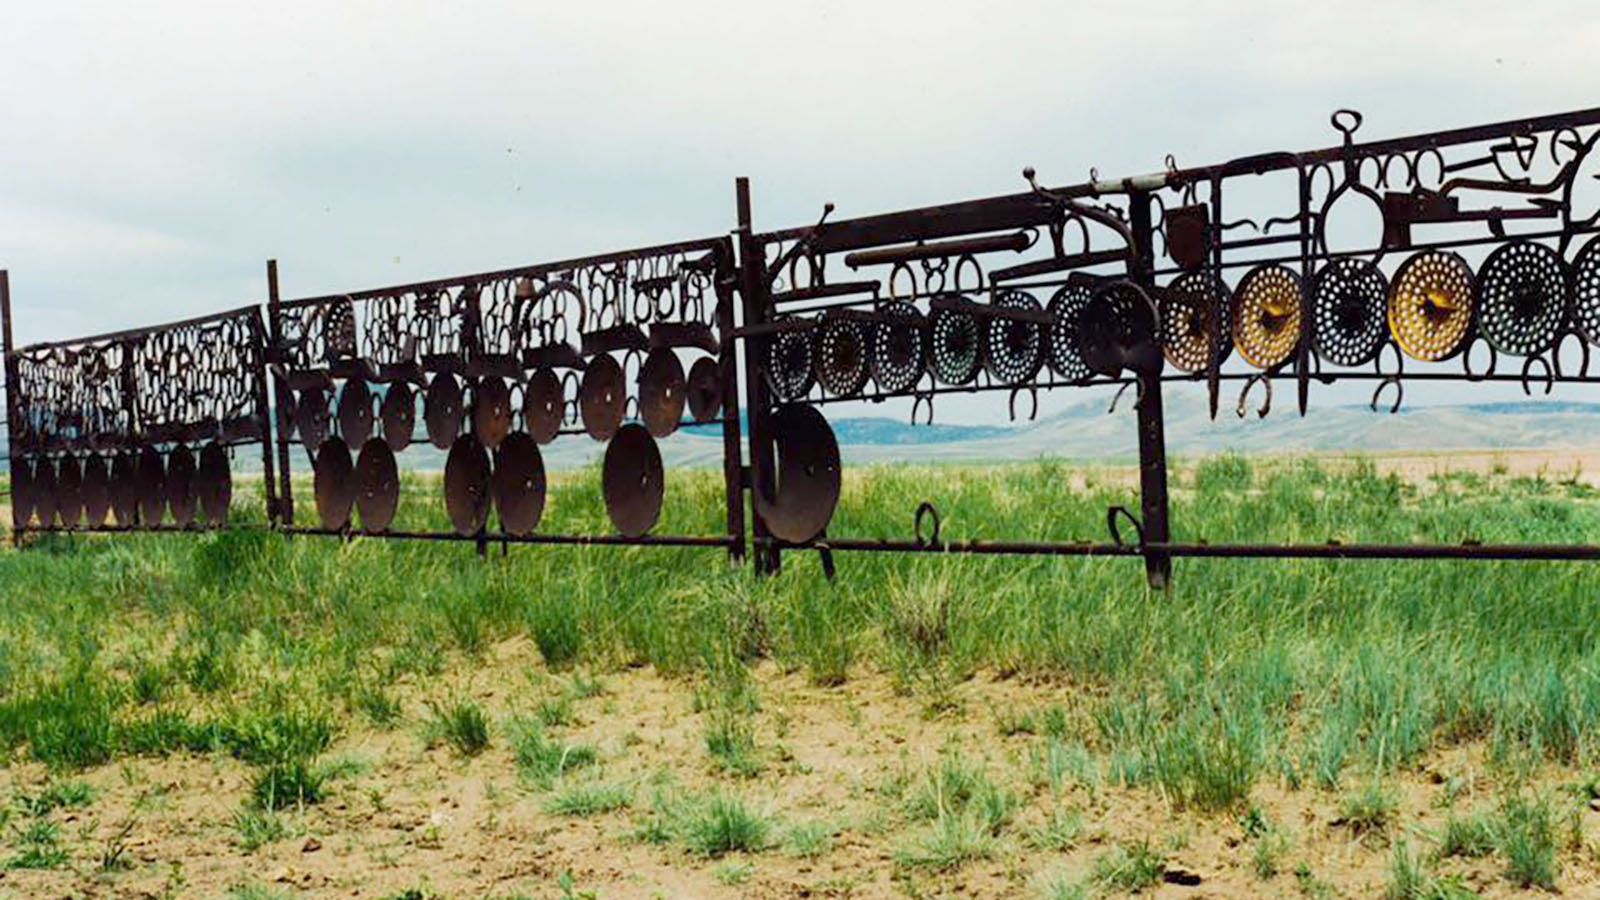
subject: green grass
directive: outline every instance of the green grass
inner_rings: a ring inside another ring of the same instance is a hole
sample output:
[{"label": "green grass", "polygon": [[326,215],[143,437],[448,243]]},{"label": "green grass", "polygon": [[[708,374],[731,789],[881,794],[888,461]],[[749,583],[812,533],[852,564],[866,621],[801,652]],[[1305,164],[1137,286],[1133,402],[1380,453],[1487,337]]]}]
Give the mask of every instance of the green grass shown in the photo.
[{"label": "green grass", "polygon": [[560,777],[571,771],[594,764],[598,759],[598,751],[588,744],[570,744],[546,735],[544,728],[537,720],[514,719],[508,724],[507,731],[512,745],[514,758],[520,774],[531,783],[539,787],[548,788]]},{"label": "green grass", "polygon": [[474,757],[483,752],[490,743],[491,731],[488,717],[479,704],[469,699],[457,699],[449,702],[432,701],[428,703],[429,717],[424,728],[425,736],[430,744],[441,742],[447,743],[459,756]]},{"label": "green grass", "polygon": [[627,808],[632,803],[632,790],[626,785],[598,782],[571,785],[555,790],[545,804],[546,812],[557,815],[586,817]]},{"label": "green grass", "polygon": [[752,809],[736,794],[718,791],[693,803],[683,812],[680,835],[688,849],[703,856],[718,857],[734,852],[759,852],[767,847],[772,825],[765,815]]},{"label": "green grass", "polygon": [[1091,880],[1105,887],[1126,892],[1137,892],[1153,886],[1160,882],[1166,870],[1165,859],[1145,842],[1128,844],[1120,844],[1095,859],[1091,871]]},{"label": "green grass", "polygon": [[251,853],[263,846],[280,841],[290,836],[291,830],[286,822],[276,813],[269,809],[244,809],[235,814],[232,825],[236,835],[238,844],[244,852]]}]

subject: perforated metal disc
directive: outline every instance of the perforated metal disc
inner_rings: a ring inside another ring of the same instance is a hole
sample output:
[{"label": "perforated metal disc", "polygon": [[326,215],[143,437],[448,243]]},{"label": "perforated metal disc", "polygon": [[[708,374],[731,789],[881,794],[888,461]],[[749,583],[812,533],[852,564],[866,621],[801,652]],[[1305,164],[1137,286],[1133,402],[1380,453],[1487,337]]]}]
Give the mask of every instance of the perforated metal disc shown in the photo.
[{"label": "perforated metal disc", "polygon": [[803,331],[786,331],[773,335],[769,343],[765,371],[772,394],[780,400],[798,399],[808,394],[815,383],[813,368],[813,349],[811,335]]},{"label": "perforated metal disc", "polygon": [[456,533],[465,536],[477,534],[486,523],[491,501],[490,486],[491,469],[489,455],[474,434],[463,434],[453,443],[447,457],[444,482],[446,509]]},{"label": "perforated metal disc", "polygon": [[650,352],[640,369],[638,377],[639,416],[653,436],[665,437],[677,430],[687,399],[687,381],[681,364],[675,351],[669,348],[659,348]]},{"label": "perforated metal disc", "polygon": [[491,450],[498,446],[510,431],[512,423],[511,392],[505,380],[497,376],[486,376],[477,380],[473,393],[472,405],[473,429],[482,444]]},{"label": "perforated metal disc", "polygon": [[525,432],[514,432],[508,436],[495,453],[491,488],[501,530],[516,537],[532,533],[540,521],[545,504],[547,485],[541,450],[533,437]]},{"label": "perforated metal disc", "polygon": [[525,389],[523,415],[525,428],[538,444],[548,444],[557,437],[562,424],[564,409],[564,393],[561,381],[551,368],[542,368],[537,370]]},{"label": "perforated metal disc", "polygon": [[195,479],[197,468],[192,450],[183,445],[177,445],[168,455],[165,485],[167,504],[174,522],[180,526],[188,526],[193,520],[196,506]]},{"label": "perforated metal disc", "polygon": [[134,526],[139,503],[138,456],[130,452],[118,453],[112,460],[111,467],[110,491],[111,509],[118,525],[124,527]]},{"label": "perforated metal disc", "polygon": [[1377,356],[1387,338],[1387,326],[1384,309],[1388,287],[1385,278],[1374,264],[1365,260],[1347,257],[1333,260],[1318,271],[1312,279],[1312,345],[1318,356],[1329,363],[1351,367],[1365,365]]},{"label": "perforated metal disc", "polygon": [[1592,344],[1600,345],[1600,235],[1590,239],[1573,261],[1573,317],[1575,325],[1584,338]]},{"label": "perforated metal disc", "polygon": [[626,403],[626,385],[623,367],[609,354],[600,354],[592,359],[586,368],[579,387],[579,411],[586,433],[595,440],[606,441],[614,435],[622,422]]},{"label": "perforated metal disc", "polygon": [[165,464],[160,454],[152,446],[146,445],[140,449],[136,466],[137,504],[139,520],[142,525],[149,526],[160,524],[164,516],[166,504],[165,479]]},{"label": "perforated metal disc", "polygon": [[927,344],[926,321],[914,305],[904,301],[894,300],[880,306],[878,312],[882,319],[874,331],[870,367],[873,380],[879,390],[886,393],[895,393],[909,389],[917,383],[927,366]]},{"label": "perforated metal disc", "polygon": [[627,537],[639,537],[647,534],[659,518],[664,492],[664,471],[658,447],[647,429],[636,423],[631,423],[619,429],[608,445],[603,462],[603,493],[608,515],[620,534]]},{"label": "perforated metal disc", "polygon": [[74,456],[68,455],[60,458],[57,465],[56,482],[56,513],[61,525],[67,528],[76,528],[81,521],[83,507],[82,492],[82,470],[80,461]]},{"label": "perforated metal disc", "polygon": [[450,448],[460,432],[463,415],[462,389],[454,374],[441,372],[434,375],[428,386],[424,402],[424,421],[429,441],[438,449]]},{"label": "perforated metal disc", "polygon": [[356,463],[354,477],[356,487],[355,504],[363,531],[370,532],[385,531],[393,521],[399,498],[399,472],[394,454],[384,439],[372,438],[363,445]]},{"label": "perforated metal disc", "polygon": [[1090,378],[1092,373],[1082,357],[1078,331],[1083,311],[1093,297],[1093,292],[1086,284],[1070,284],[1060,288],[1052,297],[1046,309],[1053,318],[1047,334],[1047,354],[1050,367],[1060,378],[1070,381],[1081,381]]},{"label": "perforated metal disc", "polygon": [[11,484],[11,509],[14,526],[23,526],[29,523],[34,511],[35,480],[34,473],[35,468],[33,460],[28,457],[19,457],[12,461]]},{"label": "perforated metal disc", "polygon": [[838,315],[827,315],[815,333],[816,345],[815,352],[817,381],[830,396],[837,397],[859,396],[868,379],[871,333],[865,322],[855,318]]},{"label": "perforated metal disc", "polygon": [[779,408],[773,415],[774,439],[777,459],[776,496],[770,504],[762,503],[761,514],[769,530],[781,540],[798,543],[814,539],[827,527],[839,498],[841,481],[840,457],[834,433],[821,413],[809,405],[791,404]]},{"label": "perforated metal disc", "polygon": [[341,439],[333,437],[325,441],[317,452],[314,463],[314,492],[317,511],[322,525],[326,529],[341,530],[349,524],[356,491],[349,446]]},{"label": "perforated metal disc", "polygon": [[402,452],[410,445],[414,431],[416,410],[415,405],[415,394],[410,385],[404,382],[393,382],[388,386],[380,411],[383,427],[383,438],[392,452]]},{"label": "perforated metal disc", "polygon": [[345,382],[339,394],[338,405],[338,419],[341,438],[350,446],[359,446],[372,435],[373,414],[372,393],[365,381],[358,379],[351,379]]},{"label": "perforated metal disc", "polygon": [[1156,312],[1144,292],[1131,282],[1119,281],[1105,284],[1095,291],[1078,320],[1079,353],[1089,371],[1114,378],[1126,369],[1145,374],[1158,374],[1164,360],[1158,341]]},{"label": "perforated metal disc", "polygon": [[1225,286],[1215,275],[1205,272],[1192,272],[1175,279],[1158,302],[1160,315],[1160,343],[1167,362],[1183,372],[1203,372],[1209,370],[1212,358],[1210,329],[1214,320],[1217,333],[1217,363],[1224,361],[1232,350],[1230,307]]},{"label": "perforated metal disc", "polygon": [[1458,254],[1431,249],[1414,255],[1398,269],[1390,283],[1387,310],[1389,330],[1406,355],[1422,361],[1439,361],[1454,355],[1463,345],[1470,331],[1476,299],[1471,268]]},{"label": "perforated metal disc", "polygon": [[357,341],[354,305],[350,298],[341,298],[324,307],[325,313],[323,332],[327,362],[353,357],[356,353]]},{"label": "perforated metal disc", "polygon": [[929,317],[930,344],[929,351],[929,369],[937,380],[945,384],[962,385],[969,383],[976,377],[982,362],[982,329],[975,316],[964,311],[951,309],[935,309]]},{"label": "perforated metal disc", "polygon": [[34,510],[40,527],[45,528],[55,527],[57,514],[57,501],[56,468],[54,461],[47,457],[39,457],[35,464],[32,493]]},{"label": "perforated metal disc", "polygon": [[97,454],[91,454],[83,461],[83,473],[81,493],[83,504],[85,526],[96,528],[103,527],[107,522],[110,511],[110,469],[104,457]]},{"label": "perforated metal disc", "polygon": [[[1040,324],[993,316],[983,323],[983,346],[984,366],[993,379],[1002,384],[1016,384],[1032,380],[1038,374],[1044,363],[1044,329]],[[1017,289],[999,292],[992,302],[994,307],[1034,311],[1042,311],[1041,305],[1031,294]]]},{"label": "perforated metal disc", "polygon": [[1234,295],[1231,312],[1234,344],[1240,355],[1251,365],[1261,369],[1270,369],[1282,364],[1294,354],[1302,330],[1302,285],[1298,275],[1283,265],[1259,266],[1250,271],[1240,283]]},{"label": "perforated metal disc", "polygon": [[1548,246],[1528,241],[1518,241],[1503,245],[1490,254],[1479,271],[1477,282],[1479,328],[1486,340],[1499,352],[1516,356],[1532,356],[1543,352],[1555,344],[1572,302],[1566,273],[1559,255]]},{"label": "perforated metal disc", "polygon": [[222,527],[226,522],[232,494],[231,466],[226,448],[215,441],[204,446],[200,452],[197,476],[197,493],[202,521],[211,528]]},{"label": "perforated metal disc", "polygon": [[710,422],[721,415],[723,407],[722,385],[718,363],[715,358],[707,356],[698,359],[691,365],[687,380],[687,403],[691,417],[698,423]]},{"label": "perforated metal disc", "polygon": [[295,421],[295,429],[304,445],[313,453],[327,439],[331,420],[330,408],[331,396],[325,388],[316,388],[299,392],[295,399],[293,414]]}]

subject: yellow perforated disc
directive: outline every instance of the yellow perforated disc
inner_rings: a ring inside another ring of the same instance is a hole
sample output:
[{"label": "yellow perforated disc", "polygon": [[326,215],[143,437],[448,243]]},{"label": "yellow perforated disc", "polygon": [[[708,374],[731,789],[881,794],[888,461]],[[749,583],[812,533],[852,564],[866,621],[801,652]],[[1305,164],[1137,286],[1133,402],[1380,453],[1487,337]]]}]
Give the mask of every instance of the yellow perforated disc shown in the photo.
[{"label": "yellow perforated disc", "polygon": [[1232,311],[1232,330],[1234,344],[1240,355],[1253,366],[1263,369],[1271,369],[1287,361],[1294,352],[1300,338],[1302,326],[1301,301],[1302,288],[1300,278],[1291,270],[1282,266],[1262,266],[1251,271],[1240,284],[1233,298]]},{"label": "yellow perforated disc", "polygon": [[1431,250],[1412,255],[1397,271],[1390,285],[1387,309],[1389,329],[1402,350],[1411,357],[1423,361],[1436,361],[1448,358],[1459,350],[1469,333],[1475,304],[1472,268],[1456,253]]}]

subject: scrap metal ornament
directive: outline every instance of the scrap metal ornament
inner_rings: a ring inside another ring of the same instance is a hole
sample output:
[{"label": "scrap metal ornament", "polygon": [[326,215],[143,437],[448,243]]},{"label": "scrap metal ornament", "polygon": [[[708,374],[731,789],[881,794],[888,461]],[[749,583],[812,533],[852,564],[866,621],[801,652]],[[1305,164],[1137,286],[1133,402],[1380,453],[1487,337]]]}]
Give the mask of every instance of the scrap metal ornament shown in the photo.
[{"label": "scrap metal ornament", "polygon": [[538,526],[545,506],[547,485],[539,443],[528,432],[511,433],[495,452],[491,485],[494,506],[498,513],[501,530],[507,534],[520,537],[531,534]]},{"label": "scrap metal ornament", "polygon": [[489,455],[475,435],[469,433],[459,436],[452,445],[446,461],[444,483],[446,510],[457,535],[468,536],[478,534],[486,524],[491,502],[490,486],[491,468]]},{"label": "scrap metal ornament", "polygon": [[110,482],[110,498],[112,513],[118,526],[128,528],[135,526],[140,497],[140,483],[138,473],[138,457],[135,453],[124,451],[116,454],[112,459]]},{"label": "scrap metal ornament", "polygon": [[354,501],[363,532],[380,533],[388,529],[393,520],[399,501],[399,473],[396,458],[388,444],[380,438],[371,438],[362,446],[354,470],[355,496]]},{"label": "scrap metal ornament", "polygon": [[384,440],[393,453],[403,452],[412,443],[415,425],[415,394],[410,385],[402,381],[389,383],[380,408]]},{"label": "scrap metal ornament", "polygon": [[1406,355],[1425,362],[1444,360],[1456,354],[1463,346],[1469,334],[1475,312],[1476,300],[1472,270],[1460,256],[1452,252],[1431,250],[1412,255],[1396,272],[1391,281],[1387,307],[1389,330]]},{"label": "scrap metal ornament", "polygon": [[[1180,371],[1195,373],[1208,371],[1214,363],[1220,365],[1232,351],[1230,306],[1225,285],[1210,272],[1193,272],[1181,276],[1170,285],[1159,300],[1161,348],[1167,362]],[[1213,350],[1213,329],[1217,348]]]},{"label": "scrap metal ornament", "polygon": [[625,376],[622,366],[609,354],[600,354],[593,358],[585,369],[579,388],[579,409],[585,432],[596,441],[607,441],[616,433],[623,420],[627,397]]},{"label": "scrap metal ornament", "polygon": [[643,425],[630,423],[620,428],[607,446],[602,470],[602,490],[608,515],[620,535],[631,538],[641,537],[651,531],[659,517],[664,497],[664,471],[661,456],[655,440]]},{"label": "scrap metal ornament", "polygon": [[768,498],[757,492],[755,498],[757,511],[773,535],[786,542],[803,543],[819,537],[830,521],[840,495],[841,465],[837,441],[824,416],[812,406],[804,404],[788,404],[776,410],[773,415],[774,441],[777,463],[775,496]]},{"label": "scrap metal ornament", "polygon": [[1554,346],[1571,306],[1571,293],[1561,257],[1548,246],[1530,241],[1516,241],[1502,245],[1490,254],[1480,269],[1477,280],[1478,305],[1478,326],[1485,339],[1499,352],[1514,356],[1535,356]]},{"label": "scrap metal ornament", "polygon": [[871,334],[866,322],[856,317],[835,312],[824,316],[815,334],[816,345],[815,350],[816,379],[828,395],[834,397],[854,397],[860,394],[868,378]]},{"label": "scrap metal ornament", "polygon": [[1084,381],[1094,374],[1082,357],[1079,338],[1080,323],[1083,312],[1093,298],[1093,292],[1087,284],[1069,284],[1056,291],[1046,308],[1052,318],[1047,337],[1047,345],[1049,365],[1056,375],[1069,382]]},{"label": "scrap metal ornament", "polygon": [[446,449],[452,447],[460,431],[463,418],[463,395],[461,386],[454,375],[448,372],[437,372],[432,378],[426,391],[424,405],[424,421],[429,441],[438,449]]},{"label": "scrap metal ornament", "polygon": [[1271,265],[1254,268],[1241,281],[1234,295],[1231,313],[1234,345],[1249,364],[1263,370],[1274,369],[1289,360],[1299,343],[1302,326],[1302,288],[1299,276],[1285,266]]},{"label": "scrap metal ornament", "polygon": [[[985,369],[996,383],[1010,385],[1024,383],[1036,377],[1044,364],[1043,327],[1035,322],[993,314],[984,324],[982,351]],[[1000,291],[992,302],[993,308],[1031,312],[1042,312],[1041,304],[1030,294],[1019,290]]]},{"label": "scrap metal ornament", "polygon": [[166,506],[165,475],[165,464],[160,454],[153,446],[145,445],[140,450],[137,462],[136,478],[138,503],[137,507],[140,524],[147,526],[157,525],[162,522]]},{"label": "scrap metal ornament", "polygon": [[511,392],[505,381],[498,376],[486,376],[478,380],[473,396],[473,414],[474,432],[485,448],[492,450],[499,446],[511,429],[512,421]]},{"label": "scrap metal ornament", "polygon": [[640,369],[638,376],[638,401],[640,418],[653,436],[663,438],[672,434],[679,426],[687,399],[687,381],[681,364],[675,351],[670,348],[659,348],[650,352]]},{"label": "scrap metal ornament", "polygon": [[362,379],[350,379],[345,382],[339,393],[338,406],[338,418],[340,435],[347,445],[353,447],[363,445],[372,434],[373,419],[371,390]]},{"label": "scrap metal ornament", "polygon": [[208,527],[217,528],[225,525],[232,498],[231,466],[226,448],[220,443],[212,442],[202,447],[196,479],[196,493],[203,521]]},{"label": "scrap metal ornament", "polygon": [[982,328],[972,313],[957,308],[939,308],[932,311],[929,320],[930,341],[929,370],[938,381],[950,385],[966,385],[974,380],[982,365]]},{"label": "scrap metal ornament", "polygon": [[319,448],[315,457],[313,486],[317,512],[323,528],[340,532],[348,527],[356,494],[356,489],[349,446],[339,437],[329,437]]},{"label": "scrap metal ornament", "polygon": [[110,513],[111,501],[111,491],[110,470],[104,456],[97,454],[92,454],[84,459],[80,495],[82,500],[85,525],[91,528],[100,528],[106,525]]},{"label": "scrap metal ornament", "polygon": [[525,388],[523,411],[524,428],[538,444],[547,444],[556,439],[562,426],[565,412],[565,402],[562,382],[551,368],[544,367],[537,370]]},{"label": "scrap metal ornament", "polygon": [[870,364],[872,379],[880,392],[897,393],[910,389],[920,380],[927,367],[927,347],[926,320],[915,306],[903,300],[891,300],[878,307],[879,324],[874,331]]},{"label": "scrap metal ornament", "polygon": [[696,360],[690,367],[687,382],[687,403],[691,417],[697,423],[701,424],[713,421],[723,413],[723,402],[722,379],[717,360],[709,355]]},{"label": "scrap metal ornament", "polygon": [[1377,357],[1388,337],[1385,307],[1388,285],[1381,272],[1373,263],[1363,259],[1344,257],[1329,262],[1318,271],[1311,281],[1312,345],[1319,358],[1335,365],[1354,367],[1365,365]]},{"label": "scrap metal ornament", "polygon": [[808,332],[803,330],[785,330],[773,335],[769,340],[765,371],[769,386],[774,396],[782,400],[793,400],[807,396],[816,382],[813,367],[813,343]]},{"label": "scrap metal ornament", "polygon": [[81,520],[83,508],[82,492],[82,471],[80,463],[75,456],[68,455],[60,458],[57,468],[55,484],[56,514],[61,526],[69,529],[76,528]]}]

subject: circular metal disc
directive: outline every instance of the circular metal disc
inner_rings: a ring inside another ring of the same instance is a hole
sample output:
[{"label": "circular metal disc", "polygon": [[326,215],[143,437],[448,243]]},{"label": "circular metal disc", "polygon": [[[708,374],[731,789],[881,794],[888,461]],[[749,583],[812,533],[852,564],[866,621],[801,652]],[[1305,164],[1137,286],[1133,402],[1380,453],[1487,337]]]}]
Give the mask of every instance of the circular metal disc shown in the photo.
[{"label": "circular metal disc", "polygon": [[14,526],[26,526],[30,521],[34,511],[35,490],[34,461],[28,457],[19,457],[12,461],[11,478],[11,501],[13,522]]},{"label": "circular metal disc", "polygon": [[473,393],[473,418],[474,430],[480,442],[487,448],[491,450],[499,446],[511,429],[512,421],[511,394],[506,382],[498,376],[488,376],[478,380]]},{"label": "circular metal disc", "polygon": [[1167,361],[1182,372],[1208,372],[1212,358],[1210,328],[1215,320],[1218,344],[1216,354],[1218,365],[1231,353],[1231,326],[1226,289],[1220,280],[1210,273],[1196,272],[1181,276],[1172,282],[1158,304],[1161,315],[1160,338],[1163,353]]},{"label": "circular metal disc", "polygon": [[1233,341],[1245,361],[1259,369],[1270,369],[1282,364],[1294,354],[1302,329],[1302,288],[1299,276],[1283,265],[1259,266],[1247,274],[1236,290],[1231,308]]},{"label": "circular metal disc", "polygon": [[491,487],[494,505],[497,509],[501,530],[508,534],[522,536],[532,533],[540,521],[545,504],[547,485],[542,456],[537,441],[526,432],[514,432],[508,436],[495,453]]},{"label": "circular metal disc", "polygon": [[111,466],[110,496],[112,511],[118,525],[122,527],[134,526],[140,498],[140,484],[138,472],[138,456],[130,452],[118,453],[113,459]]},{"label": "circular metal disc", "polygon": [[137,508],[140,524],[148,527],[160,524],[164,516],[166,503],[165,480],[165,464],[159,452],[148,444],[140,449],[136,466]]},{"label": "circular metal disc", "polygon": [[797,399],[808,394],[815,383],[813,369],[813,350],[811,336],[803,331],[784,331],[773,335],[769,342],[765,371],[771,391],[778,399],[789,400]]},{"label": "circular metal disc", "polygon": [[197,477],[197,492],[203,523],[214,528],[223,526],[226,522],[232,494],[231,466],[227,451],[221,444],[212,441],[201,449]]},{"label": "circular metal disc", "polygon": [[84,459],[81,495],[84,508],[85,524],[90,527],[99,528],[105,525],[109,516],[111,501],[111,487],[110,470],[103,455],[93,454]]},{"label": "circular metal disc", "polygon": [[386,530],[393,521],[399,498],[399,472],[394,454],[386,442],[378,437],[366,441],[359,454],[354,473],[356,489],[355,502],[363,531],[380,532]]},{"label": "circular metal disc", "polygon": [[974,316],[966,312],[952,309],[936,309],[930,316],[930,338],[929,369],[937,380],[946,384],[961,385],[971,382],[976,376],[981,366],[982,329]]},{"label": "circular metal disc", "polygon": [[913,387],[927,368],[927,343],[926,320],[915,306],[905,301],[893,300],[879,307],[878,312],[882,320],[874,330],[870,366],[872,378],[879,390],[888,393],[896,393]]},{"label": "circular metal disc", "polygon": [[314,453],[328,437],[331,416],[329,411],[331,399],[329,392],[324,388],[315,388],[299,392],[295,399],[294,410],[295,428],[308,452]]},{"label": "circular metal disc", "polygon": [[698,423],[709,422],[721,415],[723,406],[722,387],[718,363],[715,358],[708,356],[697,359],[690,368],[686,385],[687,403],[691,417]]},{"label": "circular metal disc", "polygon": [[621,427],[607,446],[603,464],[603,494],[608,514],[620,534],[627,537],[642,537],[656,524],[661,510],[664,493],[664,470],[659,450],[654,439],[646,428],[635,422]]},{"label": "circular metal disc", "polygon": [[[1045,353],[1043,346],[1044,328],[1037,323],[1010,319],[1000,316],[991,316],[983,325],[983,346],[984,366],[993,380],[1002,384],[1017,384],[1029,381],[1036,377],[1043,365]],[[1042,306],[1030,293],[1018,290],[1007,290],[996,294],[992,305],[999,308],[1040,311]]]},{"label": "circular metal disc", "polygon": [[164,484],[167,504],[176,525],[187,526],[193,521],[196,505],[196,464],[192,451],[184,445],[177,445],[168,455],[166,478]]},{"label": "circular metal disc", "polygon": [[777,462],[776,497],[770,505],[763,504],[762,516],[769,530],[781,540],[798,543],[809,541],[821,534],[830,520],[840,495],[841,473],[840,457],[834,433],[821,413],[809,405],[792,404],[778,408],[773,418]]},{"label": "circular metal disc", "polygon": [[599,354],[591,360],[584,372],[579,391],[579,408],[585,430],[595,440],[606,441],[616,433],[623,419],[626,399],[625,375],[621,366],[610,354]]},{"label": "circular metal disc", "polygon": [[545,367],[536,371],[524,390],[523,416],[525,428],[538,444],[548,444],[558,436],[563,420],[565,402],[562,382],[551,368]]},{"label": "circular metal disc", "polygon": [[338,416],[340,435],[349,447],[363,444],[371,435],[373,422],[372,392],[363,379],[350,379],[345,382],[340,392],[338,403]]},{"label": "circular metal disc", "polygon": [[434,375],[426,391],[424,406],[424,419],[429,440],[436,448],[445,449],[451,447],[460,431],[463,414],[462,389],[454,375],[447,372],[441,372]]},{"label": "circular metal disc", "polygon": [[341,438],[333,437],[326,440],[318,450],[314,462],[314,492],[317,511],[323,528],[342,531],[349,523],[356,492],[350,452],[347,444]]},{"label": "circular metal disc", "polygon": [[815,333],[815,359],[817,381],[831,397],[849,397],[859,395],[868,379],[871,335],[866,323],[858,319],[835,315],[827,315]]},{"label": "circular metal disc", "polygon": [[83,509],[82,488],[82,465],[75,456],[68,455],[60,458],[57,466],[56,481],[56,514],[62,526],[68,528],[75,528],[80,523]]},{"label": "circular metal disc", "polygon": [[1088,371],[1115,378],[1125,369],[1146,374],[1159,373],[1164,361],[1159,345],[1156,313],[1147,296],[1138,286],[1122,280],[1102,285],[1093,295],[1080,314],[1077,325],[1078,353]]},{"label": "circular metal disc", "polygon": [[39,457],[35,465],[33,487],[33,504],[39,526],[43,528],[52,528],[56,524],[57,502],[56,467],[54,461],[46,457]]},{"label": "circular metal disc", "polygon": [[446,509],[453,526],[458,534],[465,536],[477,534],[486,523],[491,500],[490,489],[491,468],[488,454],[475,435],[465,434],[455,440],[447,457],[444,479]]},{"label": "circular metal disc", "polygon": [[1595,236],[1585,245],[1573,261],[1573,317],[1578,330],[1586,340],[1593,344],[1600,344],[1600,236]]},{"label": "circular metal disc", "polygon": [[392,452],[403,452],[411,444],[415,422],[415,394],[409,384],[397,381],[389,384],[380,411],[383,427],[383,437]]},{"label": "circular metal disc", "polygon": [[1484,338],[1499,352],[1516,356],[1532,356],[1543,352],[1555,344],[1571,303],[1567,277],[1560,256],[1547,246],[1529,241],[1518,241],[1502,245],[1487,258],[1480,270],[1477,283],[1479,299],[1478,324]]},{"label": "circular metal disc", "polygon": [[638,389],[640,417],[653,436],[666,438],[678,428],[687,398],[687,381],[676,351],[670,348],[658,348],[649,353],[640,369],[638,377]]},{"label": "circular metal disc", "polygon": [[1472,270],[1458,254],[1430,249],[1414,255],[1397,270],[1390,284],[1387,309],[1387,319],[1390,331],[1406,355],[1422,361],[1439,361],[1454,355],[1463,345],[1471,327],[1475,304]]},{"label": "circular metal disc", "polygon": [[1312,344],[1320,358],[1333,364],[1352,367],[1365,365],[1377,356],[1387,338],[1387,325],[1384,312],[1387,284],[1381,272],[1369,261],[1347,257],[1334,260],[1317,272],[1312,281]]},{"label": "circular metal disc", "polygon": [[1053,316],[1047,336],[1047,354],[1051,369],[1060,377],[1069,381],[1081,381],[1089,379],[1093,374],[1082,357],[1078,336],[1081,315],[1093,297],[1093,292],[1086,284],[1069,284],[1059,289],[1052,297],[1046,310]]}]

